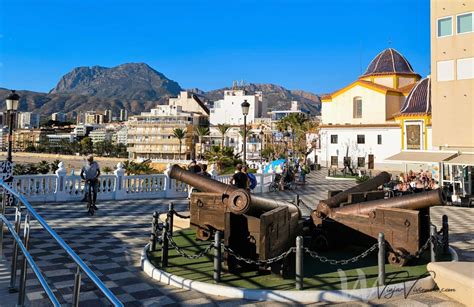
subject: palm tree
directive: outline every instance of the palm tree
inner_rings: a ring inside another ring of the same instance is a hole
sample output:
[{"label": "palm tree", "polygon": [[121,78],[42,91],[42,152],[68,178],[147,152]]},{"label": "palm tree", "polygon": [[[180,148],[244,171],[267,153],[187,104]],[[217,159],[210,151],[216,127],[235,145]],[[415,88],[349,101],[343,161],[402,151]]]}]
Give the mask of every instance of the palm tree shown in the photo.
[{"label": "palm tree", "polygon": [[183,140],[186,136],[186,130],[181,128],[177,128],[173,129],[173,134],[179,141],[179,156],[181,160],[182,139]]},{"label": "palm tree", "polygon": [[54,174],[59,168],[59,163],[62,161],[58,160],[53,160],[55,161],[51,162],[50,167],[51,170]]},{"label": "palm tree", "polygon": [[48,162],[43,160],[43,161],[38,162],[36,166],[38,172],[42,174],[47,174],[50,170],[50,166]]},{"label": "palm tree", "polygon": [[221,142],[221,150],[223,150],[224,146],[224,139],[226,134],[229,130],[231,126],[227,124],[218,124],[217,127],[222,137]]},{"label": "palm tree", "polygon": [[208,135],[209,135],[210,132],[209,127],[203,126],[198,126],[196,130],[195,131],[196,136],[198,136],[200,145],[200,156],[202,159],[203,155],[203,138]]},{"label": "palm tree", "polygon": [[242,153],[243,151],[244,142],[243,138],[244,140],[244,135],[246,136],[247,140],[249,139],[250,134],[249,134],[252,128],[247,126],[247,128],[245,132],[245,135],[244,133],[244,128],[243,125],[239,131],[239,134],[242,138]]}]

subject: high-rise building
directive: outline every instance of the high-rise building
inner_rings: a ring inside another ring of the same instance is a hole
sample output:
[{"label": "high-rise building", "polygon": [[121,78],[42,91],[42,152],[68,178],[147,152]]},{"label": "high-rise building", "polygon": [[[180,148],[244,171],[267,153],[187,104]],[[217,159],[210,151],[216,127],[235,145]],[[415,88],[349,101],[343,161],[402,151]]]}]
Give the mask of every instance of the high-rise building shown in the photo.
[{"label": "high-rise building", "polygon": [[84,123],[89,125],[93,125],[97,123],[96,112],[94,111],[87,111],[84,116]]},{"label": "high-rise building", "polygon": [[474,1],[464,0],[453,1],[449,0],[431,0],[430,20],[431,26],[431,74],[433,145],[437,149],[459,153],[456,157],[445,162],[441,176],[443,180],[453,184],[455,194],[457,193],[462,196],[474,195],[474,67]]},{"label": "high-rise building", "polygon": [[125,109],[121,109],[120,112],[120,119],[118,120],[123,121],[127,121],[128,119],[128,111]]},{"label": "high-rise building", "polygon": [[109,110],[106,110],[104,116],[105,116],[105,120],[107,123],[111,123],[112,121],[113,114],[111,109],[107,109]]},{"label": "high-rise building", "polygon": [[30,112],[19,112],[17,118],[17,124],[18,128],[23,129],[30,129],[39,128],[40,124],[40,115],[36,113]]},{"label": "high-rise building", "polygon": [[65,113],[60,112],[56,112],[51,115],[51,119],[54,121],[61,122],[66,122],[67,120],[67,114]]}]

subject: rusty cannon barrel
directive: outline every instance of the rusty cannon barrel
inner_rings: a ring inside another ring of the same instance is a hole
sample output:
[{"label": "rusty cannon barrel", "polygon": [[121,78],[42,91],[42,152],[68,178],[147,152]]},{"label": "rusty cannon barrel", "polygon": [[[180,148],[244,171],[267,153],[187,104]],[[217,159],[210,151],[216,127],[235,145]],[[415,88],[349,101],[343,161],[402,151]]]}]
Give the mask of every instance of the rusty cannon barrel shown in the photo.
[{"label": "rusty cannon barrel", "polygon": [[382,172],[374,177],[364,182],[346,190],[335,195],[325,200],[321,200],[312,214],[316,219],[322,215],[320,214],[329,215],[331,211],[331,208],[335,208],[340,206],[340,204],[347,201],[350,194],[353,193],[367,192],[375,189],[391,180],[391,175],[386,172]]},{"label": "rusty cannon barrel", "polygon": [[353,204],[338,208],[333,208],[331,214],[340,214],[368,215],[378,208],[389,208],[406,209],[417,210],[438,205],[445,205],[447,198],[445,192],[441,189],[437,189],[431,191],[423,192],[387,199],[376,200]]},{"label": "rusty cannon barrel", "polygon": [[342,202],[346,202],[348,200],[348,196],[352,193],[366,192],[369,191],[374,190],[378,187],[390,181],[392,176],[386,172],[382,172],[374,177],[364,182],[346,190],[337,194],[332,197],[325,200],[319,202],[324,204],[330,208],[334,208],[339,206]]},{"label": "rusty cannon barrel", "polygon": [[262,213],[270,211],[281,206],[287,206],[291,214],[301,217],[301,213],[298,207],[291,203],[283,201],[250,195],[247,191],[235,187],[201,175],[193,173],[184,169],[177,165],[173,165],[170,172],[169,176],[174,179],[181,181],[203,192],[218,193],[228,198],[224,199],[224,200],[233,214],[246,214],[254,216],[260,216]]}]

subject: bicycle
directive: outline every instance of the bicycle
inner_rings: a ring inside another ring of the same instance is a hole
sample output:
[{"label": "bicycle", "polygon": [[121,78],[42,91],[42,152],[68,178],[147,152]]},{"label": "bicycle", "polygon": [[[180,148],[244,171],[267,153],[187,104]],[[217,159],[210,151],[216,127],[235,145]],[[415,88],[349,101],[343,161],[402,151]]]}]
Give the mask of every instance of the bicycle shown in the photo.
[{"label": "bicycle", "polygon": [[95,206],[92,201],[92,193],[91,180],[86,180],[85,185],[85,196],[87,203],[87,213],[91,216],[93,216],[95,213]]}]

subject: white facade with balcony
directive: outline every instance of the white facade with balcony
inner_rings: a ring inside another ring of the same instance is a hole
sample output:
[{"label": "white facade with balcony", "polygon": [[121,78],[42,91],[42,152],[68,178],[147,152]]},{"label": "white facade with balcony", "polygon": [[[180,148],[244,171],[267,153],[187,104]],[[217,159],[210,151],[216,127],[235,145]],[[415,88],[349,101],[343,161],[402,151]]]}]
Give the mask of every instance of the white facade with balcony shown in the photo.
[{"label": "white facade with balcony", "polygon": [[263,97],[261,93],[257,93],[249,96],[244,90],[225,90],[223,99],[214,102],[214,106],[210,110],[210,124],[213,125],[223,124],[236,125],[244,125],[244,120],[241,105],[245,100],[250,104],[249,113],[247,117],[247,124],[254,123],[256,118],[265,117],[267,113],[267,106],[263,101]]}]

